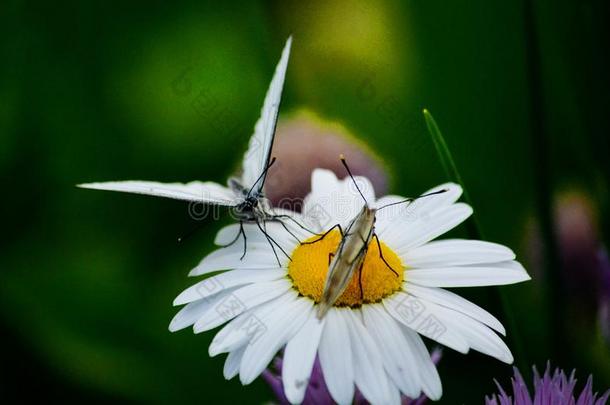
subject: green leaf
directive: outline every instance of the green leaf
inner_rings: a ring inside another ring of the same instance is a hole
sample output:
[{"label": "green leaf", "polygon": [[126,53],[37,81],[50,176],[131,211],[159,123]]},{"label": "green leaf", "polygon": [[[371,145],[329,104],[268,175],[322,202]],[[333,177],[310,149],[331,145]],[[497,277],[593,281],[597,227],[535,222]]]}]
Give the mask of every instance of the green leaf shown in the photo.
[{"label": "green leaf", "polygon": [[[434,144],[438,157],[449,180],[462,186],[464,199],[469,205],[473,206],[472,202],[446,142],[436,122],[430,112],[424,108],[423,113],[427,127]],[[483,239],[483,236],[480,225],[474,216],[466,224],[470,237],[478,239]]]},{"label": "green leaf", "polygon": [[423,112],[427,127],[433,141],[440,160],[446,173],[451,180],[462,185],[461,177],[458,171],[450,151],[440,130],[436,122],[430,112],[424,108]]}]

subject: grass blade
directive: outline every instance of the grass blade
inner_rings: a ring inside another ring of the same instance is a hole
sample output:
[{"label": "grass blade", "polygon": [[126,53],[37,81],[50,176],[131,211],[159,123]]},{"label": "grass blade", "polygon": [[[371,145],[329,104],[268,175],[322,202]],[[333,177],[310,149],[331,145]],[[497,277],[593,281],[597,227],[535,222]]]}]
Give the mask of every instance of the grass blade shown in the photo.
[{"label": "grass blade", "polygon": [[[447,144],[436,122],[430,112],[424,108],[423,113],[429,133],[434,144],[438,157],[449,180],[461,185],[465,202],[472,206],[472,202]],[[511,331],[511,338],[515,353],[515,357],[520,369],[527,370],[529,366],[525,358],[523,347],[518,332],[515,319],[510,308],[510,304],[504,292],[501,288],[497,287],[492,290],[495,291],[493,305],[497,306],[503,313],[502,317],[508,325]],[[468,233],[470,238],[484,240],[483,232],[480,225],[475,217],[471,216],[466,224]]]}]

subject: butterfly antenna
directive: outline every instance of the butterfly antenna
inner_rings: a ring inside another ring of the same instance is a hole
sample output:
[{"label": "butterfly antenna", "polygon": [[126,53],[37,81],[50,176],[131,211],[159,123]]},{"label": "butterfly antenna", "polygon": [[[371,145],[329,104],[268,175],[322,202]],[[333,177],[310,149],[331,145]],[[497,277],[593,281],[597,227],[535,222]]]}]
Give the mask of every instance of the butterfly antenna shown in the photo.
[{"label": "butterfly antenna", "polygon": [[427,197],[444,193],[448,191],[448,189],[444,189],[440,190],[421,195],[417,197],[412,198],[408,198],[400,201],[387,204],[377,209],[378,211],[385,208],[392,206],[398,205],[400,204],[412,202],[418,199]]},{"label": "butterfly antenna", "polygon": [[264,178],[265,178],[267,173],[270,168],[274,163],[276,160],[276,158],[274,156],[270,161],[266,168],[265,168],[261,174],[254,183],[248,192],[247,196],[249,197],[253,189],[254,189],[258,182],[259,182]]},{"label": "butterfly antenna", "polygon": [[363,199],[366,204],[368,204],[368,202],[365,197],[358,185],[349,167],[343,154],[340,154],[340,159],[347,171],[357,190]]}]

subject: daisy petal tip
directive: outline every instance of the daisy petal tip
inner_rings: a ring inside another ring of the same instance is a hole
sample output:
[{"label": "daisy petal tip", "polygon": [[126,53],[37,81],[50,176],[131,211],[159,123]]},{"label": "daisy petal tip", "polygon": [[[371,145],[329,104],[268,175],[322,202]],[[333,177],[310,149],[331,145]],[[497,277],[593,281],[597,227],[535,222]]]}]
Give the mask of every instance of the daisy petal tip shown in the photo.
[{"label": "daisy petal tip", "polygon": [[239,378],[242,385],[249,385],[257,377],[252,375],[244,373],[240,373]]},{"label": "daisy petal tip", "polygon": [[432,388],[425,391],[424,393],[429,399],[433,401],[437,401],[441,399],[443,393],[442,388],[442,387],[439,382],[438,386],[436,386]]},{"label": "daisy petal tip", "polygon": [[195,268],[190,271],[189,270],[188,277],[193,277],[198,275],[198,269],[197,267]]},{"label": "daisy petal tip", "polygon": [[100,187],[100,183],[95,183],[80,183],[75,185],[76,187],[81,188],[85,188],[89,189],[94,188],[98,188]]},{"label": "daisy petal tip", "polygon": [[463,203],[457,203],[459,204],[463,207],[466,217],[470,217],[473,213],[473,209],[469,204]]},{"label": "daisy petal tip", "polygon": [[205,324],[198,321],[193,326],[193,331],[196,335],[197,334],[207,331],[208,329]]},{"label": "daisy petal tip", "polygon": [[449,191],[453,191],[453,190],[457,191],[461,191],[462,189],[461,185],[457,183],[453,182],[448,182],[439,186],[439,188],[445,189]]},{"label": "daisy petal tip", "polygon": [[511,261],[511,262],[514,267],[516,273],[517,271],[518,275],[515,282],[515,283],[527,281],[531,280],[531,277],[525,268],[517,261]]},{"label": "daisy petal tip", "polygon": [[211,344],[208,349],[208,354],[210,357],[214,357],[221,353],[221,351],[217,345]]},{"label": "daisy petal tip", "polygon": [[173,333],[178,331],[182,329],[183,328],[177,327],[179,326],[175,324],[177,323],[172,320],[169,325],[168,328],[169,332],[171,332]]},{"label": "daisy petal tip", "polygon": [[514,363],[514,358],[510,352],[508,352],[503,355],[504,356],[498,357],[498,360],[510,365]]}]

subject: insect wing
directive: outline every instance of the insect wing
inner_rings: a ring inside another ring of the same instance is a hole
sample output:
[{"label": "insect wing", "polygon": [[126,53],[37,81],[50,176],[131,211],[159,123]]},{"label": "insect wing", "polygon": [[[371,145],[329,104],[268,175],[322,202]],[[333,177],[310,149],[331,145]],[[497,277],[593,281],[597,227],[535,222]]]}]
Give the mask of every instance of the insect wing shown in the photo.
[{"label": "insect wing", "polygon": [[250,190],[253,195],[260,194],[263,188],[266,175],[266,170],[269,163],[275,132],[283,88],[291,47],[292,37],[289,37],[286,43],[265,98],[260,117],[255,125],[254,132],[249,142],[248,149],[244,155],[243,164],[242,185],[246,188]]},{"label": "insect wing", "polygon": [[164,183],[148,181],[117,181],[115,182],[102,182],[81,184],[77,187],[92,189],[123,192],[147,195],[181,200],[227,206],[235,206],[238,202],[235,193],[229,189],[213,182],[202,182],[196,181],[188,183]]},{"label": "insect wing", "polygon": [[375,213],[365,206],[358,215],[350,224],[336,251],[335,255],[330,263],[321,300],[318,307],[317,316],[320,320],[343,293],[347,287],[350,281],[363,262],[373,231]]}]

